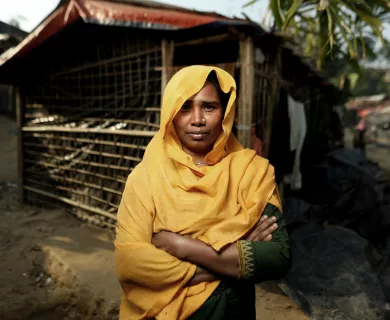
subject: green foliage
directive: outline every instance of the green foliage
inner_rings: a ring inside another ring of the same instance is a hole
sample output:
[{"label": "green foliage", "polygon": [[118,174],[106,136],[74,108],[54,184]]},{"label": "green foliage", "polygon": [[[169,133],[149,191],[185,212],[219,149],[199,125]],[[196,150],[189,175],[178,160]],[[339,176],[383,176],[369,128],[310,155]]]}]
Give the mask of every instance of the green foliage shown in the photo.
[{"label": "green foliage", "polygon": [[[268,0],[268,5],[274,19],[274,28],[285,35],[287,39],[295,38],[299,42],[295,42],[301,54],[314,59],[318,70],[323,71],[334,60],[342,60],[352,64],[353,73],[359,75],[360,71],[355,68],[360,65],[355,62],[361,59],[372,59],[376,56],[372,47],[378,39],[384,47],[389,47],[382,35],[383,22],[390,21],[390,1],[386,0]],[[258,0],[248,2],[245,6],[250,6]],[[350,80],[357,82],[356,76],[352,76]]]}]

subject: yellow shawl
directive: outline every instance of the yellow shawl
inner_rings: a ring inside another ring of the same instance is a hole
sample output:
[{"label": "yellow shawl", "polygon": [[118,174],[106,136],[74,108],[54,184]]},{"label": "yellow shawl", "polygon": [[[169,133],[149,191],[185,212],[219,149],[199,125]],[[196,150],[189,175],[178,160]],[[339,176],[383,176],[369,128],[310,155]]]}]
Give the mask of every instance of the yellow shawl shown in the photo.
[{"label": "yellow shawl", "polygon": [[[144,319],[151,318],[171,320],[178,319],[185,319],[198,309],[218,286],[219,282],[205,283],[190,287],[184,286],[195,274],[196,266],[182,261],[155,247],[150,243],[153,233],[166,230],[200,239],[218,251],[243,237],[258,221],[268,202],[281,208],[274,178],[274,169],[266,160],[257,156],[253,150],[243,149],[231,132],[235,113],[236,86],[233,78],[226,72],[220,68],[201,66],[192,66],[180,70],[171,80],[166,87],[163,98],[160,130],[147,147],[143,160],[133,171],[128,178],[118,213],[118,225],[115,243],[116,251],[116,261],[118,277],[123,289],[120,319]],[[173,127],[172,120],[187,99],[199,91],[203,86],[211,70],[215,70],[222,90],[230,95],[223,122],[223,131],[205,160],[212,165],[206,167],[198,168],[183,150]]]}]

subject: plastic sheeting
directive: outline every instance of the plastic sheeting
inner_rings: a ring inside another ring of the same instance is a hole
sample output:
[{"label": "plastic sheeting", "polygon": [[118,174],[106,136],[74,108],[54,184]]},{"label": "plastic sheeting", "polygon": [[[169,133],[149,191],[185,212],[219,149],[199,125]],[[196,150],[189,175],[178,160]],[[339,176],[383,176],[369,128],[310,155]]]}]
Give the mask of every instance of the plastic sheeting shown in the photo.
[{"label": "plastic sheeting", "polygon": [[365,158],[364,154],[357,150],[342,149],[328,155],[321,165],[315,167],[309,173],[310,179],[306,179],[306,191],[286,199],[284,206],[284,213],[292,241],[292,266],[282,286],[287,294],[301,306],[304,311],[315,319],[390,319],[390,182],[381,179],[381,171],[376,165]]}]

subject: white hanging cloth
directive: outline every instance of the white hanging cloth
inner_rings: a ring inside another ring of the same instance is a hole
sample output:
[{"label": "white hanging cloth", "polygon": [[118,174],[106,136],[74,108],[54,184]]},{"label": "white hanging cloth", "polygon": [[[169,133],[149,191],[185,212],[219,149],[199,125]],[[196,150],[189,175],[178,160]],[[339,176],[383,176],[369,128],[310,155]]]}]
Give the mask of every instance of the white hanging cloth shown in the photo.
[{"label": "white hanging cloth", "polygon": [[302,186],[302,175],[300,170],[301,156],[303,146],[306,135],[307,130],[307,126],[305,112],[304,104],[295,100],[289,95],[288,98],[288,110],[290,121],[290,151],[295,151],[295,155],[292,174],[286,177],[285,182],[290,183],[291,189],[294,190],[300,190]]}]

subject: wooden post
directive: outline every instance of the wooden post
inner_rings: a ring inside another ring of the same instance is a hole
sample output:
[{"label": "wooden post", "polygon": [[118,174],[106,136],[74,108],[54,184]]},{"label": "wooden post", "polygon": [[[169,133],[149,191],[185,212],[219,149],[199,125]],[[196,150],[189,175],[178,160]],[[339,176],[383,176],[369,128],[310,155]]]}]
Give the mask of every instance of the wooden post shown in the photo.
[{"label": "wooden post", "polygon": [[23,175],[24,168],[23,164],[24,160],[23,155],[23,134],[22,129],[23,125],[24,111],[21,97],[19,88],[15,88],[14,93],[15,93],[14,98],[16,116],[17,142],[17,151],[18,173],[18,183],[17,181],[19,201],[24,202],[24,182]]},{"label": "wooden post", "polygon": [[265,129],[264,138],[264,144],[263,153],[265,158],[268,158],[270,149],[271,137],[272,135],[273,121],[276,110],[278,107],[280,93],[279,72],[281,65],[281,49],[282,48],[278,47],[276,52],[276,56],[275,63],[273,67],[274,72],[275,76],[271,81],[271,87],[270,98],[268,102],[267,111],[267,121]]},{"label": "wooden post", "polygon": [[162,41],[162,67],[161,88],[161,97],[163,96],[164,90],[168,82],[172,76],[173,61],[174,53],[174,43],[171,39],[171,41],[164,39]]},{"label": "wooden post", "polygon": [[7,113],[10,114],[13,118],[15,115],[15,110],[12,108],[14,107],[13,102],[14,104],[13,99],[14,96],[13,91],[14,93],[13,88],[12,86],[8,86],[8,100]]},{"label": "wooden post", "polygon": [[254,47],[252,38],[248,37],[240,41],[240,92],[238,93],[239,97],[237,127],[237,137],[241,144],[246,148],[251,148],[251,131],[254,103],[254,85],[255,81],[254,62]]}]

